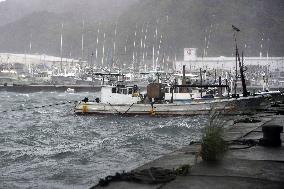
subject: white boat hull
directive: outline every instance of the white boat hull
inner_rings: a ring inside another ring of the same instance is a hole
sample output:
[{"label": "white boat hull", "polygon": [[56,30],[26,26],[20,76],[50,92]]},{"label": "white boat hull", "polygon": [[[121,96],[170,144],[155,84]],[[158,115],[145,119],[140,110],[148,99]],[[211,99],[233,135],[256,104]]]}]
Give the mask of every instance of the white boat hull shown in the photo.
[{"label": "white boat hull", "polygon": [[120,114],[124,115],[128,114],[137,115],[143,114],[160,115],[197,115],[208,114],[213,111],[222,111],[222,113],[230,114],[251,112],[251,111],[268,105],[268,96],[257,96],[255,97],[247,97],[236,99],[225,99],[211,100],[207,102],[194,102],[187,104],[176,103],[162,104],[154,104],[152,109],[151,104],[141,104],[137,103],[129,104],[114,104],[106,103],[86,102],[81,102],[75,106],[75,113],[82,114]]}]

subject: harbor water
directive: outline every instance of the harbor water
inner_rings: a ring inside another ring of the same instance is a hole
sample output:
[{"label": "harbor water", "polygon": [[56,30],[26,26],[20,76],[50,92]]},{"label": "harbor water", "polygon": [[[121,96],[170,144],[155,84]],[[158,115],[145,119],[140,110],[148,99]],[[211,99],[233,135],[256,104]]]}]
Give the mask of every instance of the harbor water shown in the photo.
[{"label": "harbor water", "polygon": [[20,93],[6,92],[0,92],[1,101],[0,106],[0,188],[10,189],[19,188],[88,188],[96,184],[99,179],[116,172],[128,171],[183,146],[200,139],[202,128],[207,124],[208,118],[204,116],[182,117],[121,116],[117,115],[81,116],[73,114],[74,101],[82,99],[86,96],[94,99],[95,93],[76,93],[72,94],[55,92]]}]

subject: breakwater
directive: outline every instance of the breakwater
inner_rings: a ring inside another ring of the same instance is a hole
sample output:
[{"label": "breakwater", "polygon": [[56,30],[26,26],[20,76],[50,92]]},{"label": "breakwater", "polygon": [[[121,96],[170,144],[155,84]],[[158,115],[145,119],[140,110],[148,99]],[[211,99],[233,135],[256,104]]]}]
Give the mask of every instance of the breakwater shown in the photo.
[{"label": "breakwater", "polygon": [[[18,85],[6,86],[0,85],[0,91],[15,92],[22,93],[41,92],[49,92],[53,91],[60,92],[64,92],[69,88],[71,88],[75,90],[75,92],[96,92],[100,91],[101,87],[101,85],[93,85],[95,86],[89,85]],[[251,93],[252,94],[262,90],[262,87],[258,86],[248,86],[247,88]],[[282,92],[284,92],[284,88],[271,87],[270,90],[279,90]],[[242,93],[242,88],[238,88],[237,91],[237,93]],[[142,89],[145,89],[145,86],[142,86]]]},{"label": "breakwater", "polygon": [[100,91],[101,86],[99,85],[92,86],[88,85],[15,85],[13,86],[0,86],[0,91],[15,92],[22,93],[41,92],[50,92],[54,91],[59,92],[63,92],[67,91],[68,88],[74,89],[76,93],[77,92],[96,92]]}]

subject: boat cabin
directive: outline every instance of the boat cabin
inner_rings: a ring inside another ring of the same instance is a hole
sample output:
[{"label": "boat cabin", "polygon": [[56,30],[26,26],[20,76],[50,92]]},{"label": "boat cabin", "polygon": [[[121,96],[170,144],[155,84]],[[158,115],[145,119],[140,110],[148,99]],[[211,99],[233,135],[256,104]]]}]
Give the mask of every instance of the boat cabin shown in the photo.
[{"label": "boat cabin", "polygon": [[200,96],[200,91],[198,89],[190,88],[192,89],[187,88],[177,87],[173,88],[169,86],[165,87],[165,100],[170,102],[173,97],[173,101],[178,102],[190,102],[195,98],[199,98]]},{"label": "boat cabin", "polygon": [[141,101],[139,89],[137,85],[132,86],[118,85],[116,86],[103,86],[101,89],[101,102],[107,104],[132,104]]}]

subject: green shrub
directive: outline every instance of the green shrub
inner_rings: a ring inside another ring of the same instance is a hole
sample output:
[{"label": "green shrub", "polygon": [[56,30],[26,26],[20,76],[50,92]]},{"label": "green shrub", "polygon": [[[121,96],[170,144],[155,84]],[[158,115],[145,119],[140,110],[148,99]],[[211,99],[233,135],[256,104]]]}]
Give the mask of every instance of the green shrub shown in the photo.
[{"label": "green shrub", "polygon": [[209,124],[209,126],[205,128],[205,131],[202,139],[201,148],[200,154],[203,160],[208,161],[215,161],[221,158],[224,152],[226,151],[227,147],[226,143],[222,137],[223,135],[223,129],[222,127],[214,126],[210,126]]},{"label": "green shrub", "polygon": [[179,176],[187,176],[185,175],[189,174],[190,170],[191,170],[191,166],[188,164],[184,164],[186,165],[181,165],[179,168],[175,169],[175,174]]}]

